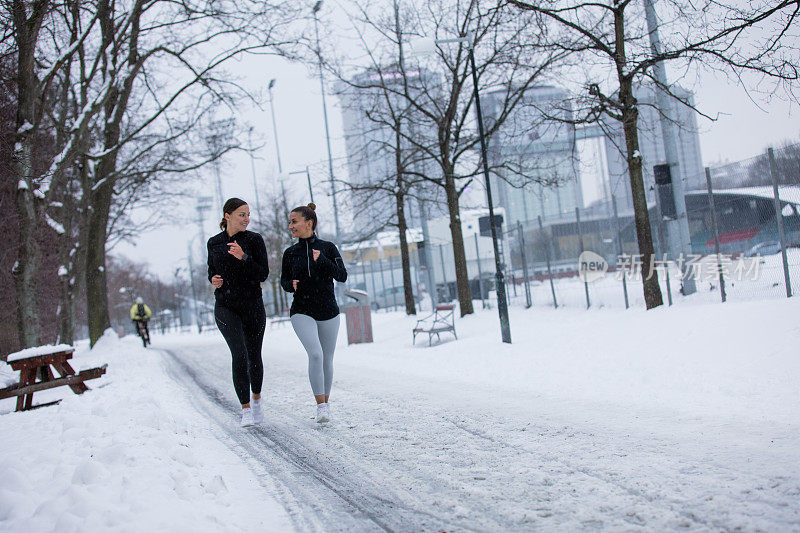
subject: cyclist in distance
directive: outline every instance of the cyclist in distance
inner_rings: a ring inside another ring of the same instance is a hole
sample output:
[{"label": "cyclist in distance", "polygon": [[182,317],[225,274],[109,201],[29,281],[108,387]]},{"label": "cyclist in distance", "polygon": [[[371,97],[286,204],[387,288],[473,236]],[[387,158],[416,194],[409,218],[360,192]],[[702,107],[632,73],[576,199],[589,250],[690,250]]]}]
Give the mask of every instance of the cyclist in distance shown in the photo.
[{"label": "cyclist in distance", "polygon": [[152,315],[150,308],[144,303],[142,297],[137,297],[130,311],[130,317],[133,322],[136,331],[142,339],[145,348],[150,342],[148,326],[148,322]]}]

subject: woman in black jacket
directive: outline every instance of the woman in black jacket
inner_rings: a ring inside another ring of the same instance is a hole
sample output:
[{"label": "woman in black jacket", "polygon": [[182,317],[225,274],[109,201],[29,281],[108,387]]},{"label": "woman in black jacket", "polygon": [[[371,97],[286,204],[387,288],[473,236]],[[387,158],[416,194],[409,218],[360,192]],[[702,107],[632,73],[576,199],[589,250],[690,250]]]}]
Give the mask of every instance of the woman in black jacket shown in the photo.
[{"label": "woman in black jacket", "polygon": [[[245,230],[249,223],[249,207],[242,199],[231,198],[225,202],[223,209],[224,216],[220,224],[221,232],[208,240],[208,279],[215,288],[215,320],[231,351],[234,388],[242,407],[241,426],[248,426],[263,420],[263,412],[261,406],[261,390],[263,378],[263,366],[261,352],[266,320],[260,283],[266,280],[269,273],[267,254],[263,239],[259,234]],[[252,404],[250,397],[252,389]]]},{"label": "woman in black jacket", "polygon": [[308,354],[309,361],[308,365],[309,379],[318,406],[316,420],[321,423],[330,420],[329,399],[333,377],[333,359],[339,327],[339,309],[335,298],[333,279],[343,284],[348,276],[339,251],[333,243],[319,239],[315,233],[317,222],[314,203],[298,207],[289,214],[289,228],[293,236],[299,238],[298,242],[285,250],[282,260],[281,284],[283,289],[294,294],[290,312],[292,326]]}]

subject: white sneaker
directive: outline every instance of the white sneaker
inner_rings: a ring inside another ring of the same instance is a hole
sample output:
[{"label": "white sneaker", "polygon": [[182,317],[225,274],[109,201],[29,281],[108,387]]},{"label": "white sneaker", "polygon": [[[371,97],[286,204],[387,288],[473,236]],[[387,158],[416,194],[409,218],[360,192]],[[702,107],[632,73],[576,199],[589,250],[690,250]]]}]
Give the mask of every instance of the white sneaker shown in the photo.
[{"label": "white sneaker", "polygon": [[243,408],[242,410],[241,427],[245,427],[254,425],[255,423],[253,412],[251,408]]},{"label": "white sneaker", "polygon": [[262,422],[264,417],[261,403],[261,399],[257,400],[251,400],[251,408],[253,416],[254,422],[257,424]]},{"label": "white sneaker", "polygon": [[317,405],[317,409],[316,422],[319,423],[324,423],[330,421],[330,411],[328,403],[321,403]]}]

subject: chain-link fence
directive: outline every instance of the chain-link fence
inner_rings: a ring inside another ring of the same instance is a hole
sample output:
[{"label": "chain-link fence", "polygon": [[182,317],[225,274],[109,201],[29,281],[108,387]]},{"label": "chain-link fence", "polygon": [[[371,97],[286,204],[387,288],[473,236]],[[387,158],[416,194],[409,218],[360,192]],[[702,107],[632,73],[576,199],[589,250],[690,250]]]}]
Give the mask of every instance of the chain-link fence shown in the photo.
[{"label": "chain-link fence", "polygon": [[800,225],[800,145],[788,145],[753,158],[706,170],[707,190],[687,192],[686,201],[693,253],[700,257],[697,262],[704,285],[698,285],[698,291],[717,292],[720,299],[743,300],[791,296],[798,288],[800,281]]},{"label": "chain-link fence", "polygon": [[[677,231],[677,223],[664,216],[657,201],[648,206],[655,253],[653,269],[658,278],[665,304],[788,297],[798,289],[800,270],[800,145],[790,145],[748,160],[708,169],[707,189],[685,191],[690,245],[676,251],[669,231]],[[498,234],[498,249],[509,301],[517,306],[578,307],[644,307],[642,265],[632,211],[618,210],[614,197],[608,202],[598,202],[588,208],[502,226]],[[453,246],[448,238],[431,239],[427,255],[424,242],[415,243],[411,253],[414,294],[429,292],[427,278],[430,269],[436,302],[456,300],[457,296]],[[463,221],[464,252],[471,289],[476,305],[495,306],[495,261],[492,240],[475,225]],[[402,274],[398,256],[363,262],[350,265],[351,279],[347,285],[367,290],[379,303],[378,308],[403,308]],[[682,278],[690,276],[697,292],[689,295]]]},{"label": "chain-link fence", "polygon": [[[653,263],[665,304],[785,298],[800,289],[800,145],[788,145],[753,158],[707,169],[706,189],[686,191],[686,208],[691,246],[676,252],[669,233],[676,224],[663,216],[658,201],[648,205],[655,255]],[[592,308],[605,307],[644,307],[642,262],[631,209],[618,209],[614,198],[607,202],[595,202],[591,207],[504,225],[498,231],[498,250],[509,303],[516,306]],[[348,269],[348,288],[366,290],[374,310],[400,310],[406,308],[400,253],[396,242],[368,245],[360,242],[344,254]],[[431,304],[457,300],[457,289],[453,246],[448,231],[440,231],[426,242],[419,234],[409,239],[411,285],[417,310],[430,309]],[[485,308],[496,306],[496,265],[493,244],[488,232],[462,214],[465,263],[474,305]],[[286,314],[291,299],[279,288],[266,283],[264,297],[268,315]],[[682,279],[686,274],[692,277],[697,292],[686,296]]]}]

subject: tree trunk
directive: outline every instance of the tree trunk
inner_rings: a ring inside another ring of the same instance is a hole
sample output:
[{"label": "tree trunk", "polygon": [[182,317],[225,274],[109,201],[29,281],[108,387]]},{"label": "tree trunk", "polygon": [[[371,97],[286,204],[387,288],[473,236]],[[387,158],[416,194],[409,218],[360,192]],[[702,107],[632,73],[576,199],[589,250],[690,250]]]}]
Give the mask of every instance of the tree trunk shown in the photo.
[{"label": "tree trunk", "polygon": [[272,290],[273,306],[273,311],[275,315],[281,315],[281,309],[278,302],[279,292],[282,292],[282,288],[281,288],[278,279],[273,279],[271,283]]},{"label": "tree trunk", "polygon": [[638,119],[638,109],[632,93],[632,84],[630,79],[626,78],[620,82],[620,99],[623,105],[623,127],[626,143],[629,174],[634,210],[634,218],[642,269],[644,296],[647,310],[663,305],[663,299],[659,285],[657,271],[653,268],[654,254],[654,248],[642,172],[642,161],[639,146],[637,123]]},{"label": "tree trunk", "polygon": [[[399,242],[406,311],[407,315],[416,315],[416,308],[413,296],[413,292],[410,271],[410,263],[408,249],[407,234],[407,224],[404,212],[404,206],[405,190],[403,178],[404,169],[402,161],[401,140],[401,123],[398,117],[395,121],[394,134],[395,132],[395,159],[396,181],[395,189],[396,211],[399,235]],[[398,6],[395,2],[395,10]]]},{"label": "tree trunk", "polygon": [[33,156],[36,131],[34,127],[37,92],[37,80],[35,74],[35,54],[44,3],[36,7],[29,20],[24,4],[15,2],[14,7],[15,40],[18,48],[16,129],[14,139],[13,166],[17,183],[15,201],[19,223],[19,246],[15,271],[16,288],[18,303],[18,327],[20,346],[29,347],[38,345],[42,337],[39,318],[40,309],[37,295],[37,281],[41,259],[41,251],[36,232],[38,226],[37,199],[34,194],[34,179]]},{"label": "tree trunk", "polygon": [[408,243],[406,234],[407,230],[407,225],[404,210],[404,195],[400,192],[395,194],[399,236],[399,244],[400,248],[404,291],[406,311],[407,315],[416,315],[416,311],[415,302],[413,296],[412,284],[410,272],[410,262],[408,248]]},{"label": "tree trunk", "polygon": [[66,232],[59,240],[59,257],[60,269],[59,273],[60,301],[59,309],[60,329],[59,337],[61,343],[73,344],[75,331],[74,298],[75,261],[77,252],[73,240],[73,228],[75,219],[74,208],[71,192],[67,187],[62,196],[61,219]]},{"label": "tree trunk", "polygon": [[445,189],[450,221],[450,227],[452,240],[457,289],[461,316],[474,313],[471,295],[460,216],[459,207],[459,198],[456,188],[456,184],[451,172],[445,172]]},{"label": "tree trunk", "polygon": [[87,316],[89,331],[90,345],[93,346],[110,326],[107,292],[106,269],[106,252],[107,228],[113,188],[111,180],[107,180],[94,192],[89,219],[87,240],[86,276]]}]

